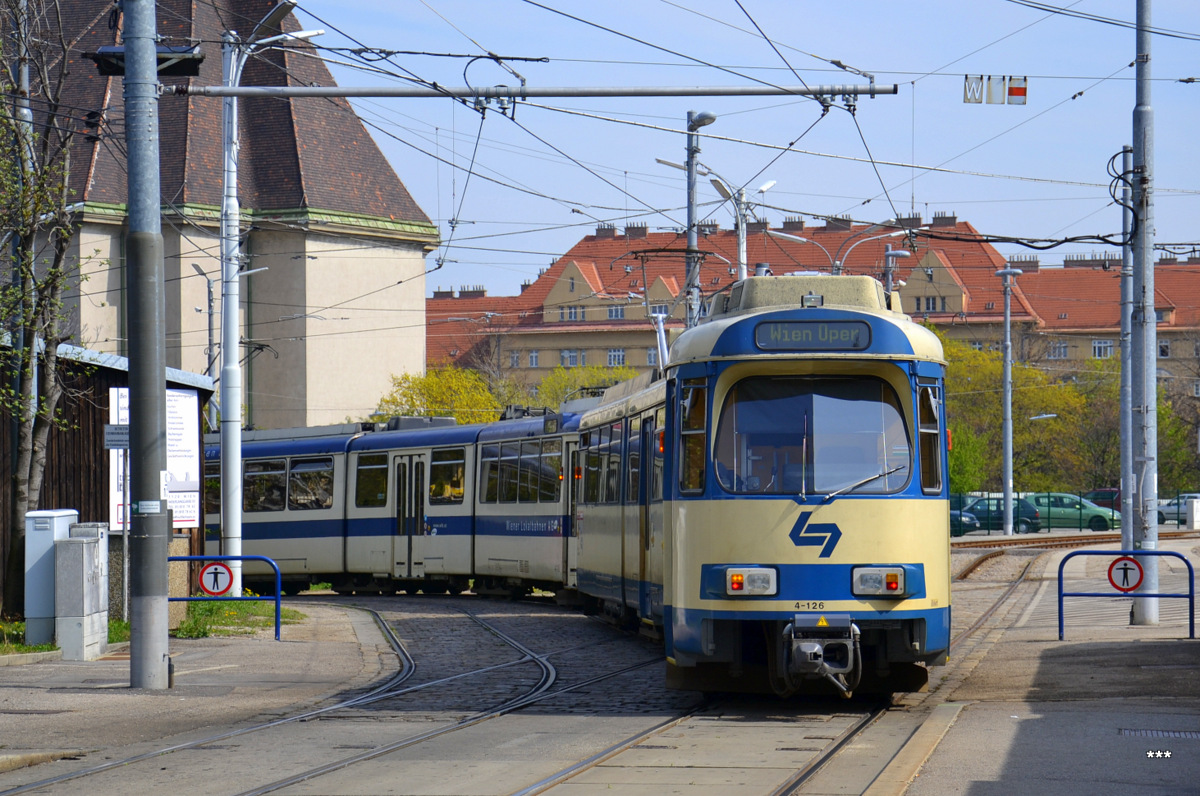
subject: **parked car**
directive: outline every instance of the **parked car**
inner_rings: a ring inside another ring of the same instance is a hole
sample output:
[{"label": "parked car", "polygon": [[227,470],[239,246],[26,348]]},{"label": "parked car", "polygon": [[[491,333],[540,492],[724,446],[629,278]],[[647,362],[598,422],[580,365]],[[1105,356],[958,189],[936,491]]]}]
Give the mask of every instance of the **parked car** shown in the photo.
[{"label": "parked car", "polygon": [[1093,490],[1083,495],[1084,499],[1090,501],[1100,507],[1119,509],[1121,502],[1121,492],[1119,487],[1112,487],[1110,488],[1102,488]]},{"label": "parked car", "polygon": [[1174,498],[1159,505],[1158,510],[1158,523],[1171,522],[1182,524],[1186,522],[1187,516],[1187,503],[1191,500],[1200,500],[1200,493],[1181,493]]},{"label": "parked car", "polygon": [[979,520],[971,513],[954,509],[950,509],[950,535],[953,537],[961,536],[972,531],[980,530],[981,526]]},{"label": "parked car", "polygon": [[[1003,505],[1004,501],[1002,497],[980,497],[966,504],[963,509],[976,517],[979,521],[982,529],[990,530],[1003,530]],[[1020,533],[1037,532],[1041,529],[1041,519],[1039,510],[1030,502],[1022,498],[1013,497],[1013,530]]]},{"label": "parked car", "polygon": [[1026,496],[1038,509],[1041,515],[1043,525],[1049,529],[1057,528],[1088,529],[1098,532],[1121,526],[1121,515],[1117,510],[1100,506],[1093,502],[1073,494],[1063,493],[1035,493]]}]

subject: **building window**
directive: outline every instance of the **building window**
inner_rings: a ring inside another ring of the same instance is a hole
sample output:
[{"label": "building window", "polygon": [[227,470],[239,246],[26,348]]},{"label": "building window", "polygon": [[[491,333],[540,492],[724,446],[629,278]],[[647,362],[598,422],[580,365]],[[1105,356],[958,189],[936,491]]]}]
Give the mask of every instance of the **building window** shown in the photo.
[{"label": "building window", "polygon": [[662,315],[664,316],[669,315],[669,308],[667,304],[652,304],[650,307],[650,315]]},{"label": "building window", "polygon": [[566,308],[561,306],[559,308],[559,321],[564,321],[566,318]]},{"label": "building window", "polygon": [[528,356],[529,368],[535,368],[539,367],[539,350],[530,350]]},{"label": "building window", "polygon": [[579,307],[574,305],[567,308],[567,319],[571,321],[575,321],[579,319],[578,317],[579,313],[578,314]]},{"label": "building window", "polygon": [[984,351],[983,341],[971,341],[970,346],[973,350],[978,351]]},{"label": "building window", "polygon": [[937,309],[937,296],[925,296],[925,312],[935,312]]},{"label": "building window", "polygon": [[940,312],[947,312],[947,299],[944,295],[940,297]]},{"label": "building window", "polygon": [[509,367],[514,369],[519,368],[520,364],[520,357],[519,352],[509,352]]},{"label": "building window", "polygon": [[608,320],[620,320],[625,318],[625,305],[614,305],[608,307]]},{"label": "building window", "polygon": [[1068,359],[1068,343],[1065,341],[1052,341],[1049,346],[1047,357],[1049,359]]},{"label": "building window", "polygon": [[1170,339],[1158,339],[1158,354],[1159,358],[1170,358]]},{"label": "building window", "polygon": [[656,347],[647,348],[647,366],[658,366],[658,351]]},{"label": "building window", "polygon": [[1114,344],[1112,339],[1094,339],[1092,342],[1092,358],[1103,359],[1111,358],[1114,353]]},{"label": "building window", "polygon": [[994,310],[995,308],[995,302],[986,302],[985,305],[985,310]]},{"label": "building window", "polygon": [[573,276],[568,279],[569,292],[575,292],[575,280]]},{"label": "building window", "polygon": [[581,351],[577,349],[564,349],[560,353],[561,364],[565,367],[575,367],[584,364],[583,359],[581,355]]},{"label": "building window", "polygon": [[608,354],[607,361],[609,367],[622,366],[625,364],[625,349],[621,348],[616,348],[614,349],[608,349]]},{"label": "building window", "polygon": [[918,296],[915,300],[914,312],[918,313],[922,313],[922,297]]},{"label": "building window", "polygon": [[1200,380],[1195,380],[1197,381],[1193,381],[1193,397],[1200,398]]}]

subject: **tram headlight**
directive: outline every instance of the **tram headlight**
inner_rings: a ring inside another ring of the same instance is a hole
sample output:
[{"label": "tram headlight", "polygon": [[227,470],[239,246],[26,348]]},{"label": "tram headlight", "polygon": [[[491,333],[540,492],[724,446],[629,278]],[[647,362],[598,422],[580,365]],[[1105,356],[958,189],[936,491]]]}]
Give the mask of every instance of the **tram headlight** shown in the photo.
[{"label": "tram headlight", "polygon": [[777,577],[775,569],[758,567],[741,567],[726,570],[726,594],[730,596],[774,596],[777,592]]},{"label": "tram headlight", "polygon": [[888,597],[899,598],[908,596],[904,567],[886,567],[857,567],[852,570],[852,592],[855,596],[864,597]]}]

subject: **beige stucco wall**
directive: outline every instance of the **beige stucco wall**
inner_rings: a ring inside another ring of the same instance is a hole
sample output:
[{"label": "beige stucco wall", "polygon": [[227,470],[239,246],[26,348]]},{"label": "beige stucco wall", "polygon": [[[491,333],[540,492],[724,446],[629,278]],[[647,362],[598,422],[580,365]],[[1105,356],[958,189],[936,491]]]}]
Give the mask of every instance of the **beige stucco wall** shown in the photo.
[{"label": "beige stucco wall", "polygon": [[366,418],[390,387],[390,375],[408,372],[424,373],[425,353],[424,255],[420,246],[291,233],[263,232],[253,234],[249,247],[254,267],[268,267],[269,271],[251,276],[253,283],[246,292],[252,303],[246,338],[271,347],[251,360],[245,378],[247,421],[259,428],[322,425]]}]

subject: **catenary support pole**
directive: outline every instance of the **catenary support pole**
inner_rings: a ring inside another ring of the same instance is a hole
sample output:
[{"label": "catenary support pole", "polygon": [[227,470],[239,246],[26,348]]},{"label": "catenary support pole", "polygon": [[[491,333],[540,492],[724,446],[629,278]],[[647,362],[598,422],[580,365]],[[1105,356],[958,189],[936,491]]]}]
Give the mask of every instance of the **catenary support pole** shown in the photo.
[{"label": "catenary support pole", "polygon": [[[1151,104],[1151,0],[1138,0],[1136,23],[1136,65],[1135,69],[1136,103],[1133,115],[1133,206],[1137,219],[1137,228],[1133,238],[1133,254],[1135,273],[1141,275],[1140,291],[1135,289],[1134,302],[1134,321],[1141,329],[1141,350],[1133,352],[1142,359],[1141,371],[1135,366],[1135,382],[1140,380],[1142,387],[1141,401],[1135,401],[1135,408],[1140,410],[1140,429],[1135,432],[1134,465],[1137,504],[1133,549],[1156,550],[1158,541],[1157,508],[1158,486],[1157,448],[1157,318],[1155,304],[1153,182],[1153,110]],[[1132,614],[1133,624],[1152,625],[1159,622],[1159,599],[1135,597]],[[1137,592],[1158,593],[1158,570],[1157,555],[1139,559],[1144,571],[1143,581]]]},{"label": "catenary support pole", "polygon": [[[1123,233],[1121,284],[1121,336],[1120,340],[1121,360],[1120,403],[1119,415],[1120,429],[1120,500],[1116,505],[1121,514],[1121,529],[1122,549],[1132,549],[1135,516],[1134,507],[1132,396],[1132,360],[1133,259],[1130,237],[1132,233],[1133,216],[1131,211],[1132,191],[1127,183],[1122,191],[1123,211],[1122,215]],[[1123,147],[1121,173],[1132,180],[1132,147]]]},{"label": "catenary support pole", "polygon": [[170,529],[164,489],[166,466],[165,348],[165,310],[159,162],[156,8],[153,0],[126,0],[124,37],[126,69],[124,88],[128,158],[129,227],[126,242],[128,283],[127,326],[129,330],[129,359],[131,494],[133,512],[130,531],[130,684],[132,688],[165,689],[169,687],[167,559]]}]

